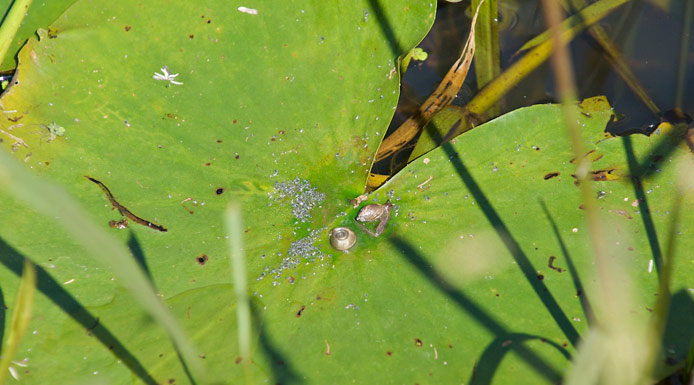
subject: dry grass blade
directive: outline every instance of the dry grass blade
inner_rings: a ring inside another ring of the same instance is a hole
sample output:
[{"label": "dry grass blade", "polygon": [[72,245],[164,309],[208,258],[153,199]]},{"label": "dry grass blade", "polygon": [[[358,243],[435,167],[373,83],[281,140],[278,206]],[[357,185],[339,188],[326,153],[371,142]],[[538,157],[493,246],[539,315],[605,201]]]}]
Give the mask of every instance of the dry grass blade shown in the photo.
[{"label": "dry grass blade", "polygon": [[25,259],[21,282],[17,295],[17,299],[13,305],[14,309],[12,314],[7,341],[0,357],[0,385],[6,384],[7,374],[10,373],[18,381],[17,369],[12,366],[12,360],[19,348],[19,344],[30,323],[36,286],[36,270],[31,260]]},{"label": "dry grass blade", "polygon": [[476,11],[471,24],[470,34],[464,46],[460,56],[450,69],[438,87],[420,107],[415,115],[411,117],[400,126],[393,133],[383,140],[375,157],[375,161],[379,161],[385,159],[404,147],[409,142],[414,139],[430,119],[438,112],[451,103],[460,89],[466,77],[474,55],[475,49],[475,26],[480,7],[483,3],[482,1]]}]

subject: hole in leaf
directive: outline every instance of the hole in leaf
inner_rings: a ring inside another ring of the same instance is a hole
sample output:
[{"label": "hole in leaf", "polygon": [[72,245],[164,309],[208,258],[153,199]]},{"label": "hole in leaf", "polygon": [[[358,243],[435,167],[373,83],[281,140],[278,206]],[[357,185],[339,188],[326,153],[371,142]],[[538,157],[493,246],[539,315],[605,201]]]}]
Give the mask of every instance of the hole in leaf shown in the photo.
[{"label": "hole in leaf", "polygon": [[553,178],[560,175],[560,173],[558,172],[551,172],[544,175],[543,179],[546,180]]},{"label": "hole in leaf", "polygon": [[300,309],[297,313],[296,316],[297,318],[301,317],[302,313],[305,309],[306,308],[305,305],[302,305]]}]

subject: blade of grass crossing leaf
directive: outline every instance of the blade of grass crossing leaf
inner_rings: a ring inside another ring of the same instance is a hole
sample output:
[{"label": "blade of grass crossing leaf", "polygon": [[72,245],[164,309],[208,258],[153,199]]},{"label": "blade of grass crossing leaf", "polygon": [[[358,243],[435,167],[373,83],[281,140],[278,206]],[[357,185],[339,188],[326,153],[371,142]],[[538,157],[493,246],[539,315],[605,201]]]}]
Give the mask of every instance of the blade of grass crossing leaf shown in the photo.
[{"label": "blade of grass crossing leaf", "polygon": [[[479,8],[479,19],[475,26],[475,40],[476,44],[475,61],[475,71],[478,88],[482,88],[500,73],[500,58],[499,45],[497,0],[490,0],[485,2],[477,0],[472,0],[472,8]],[[499,107],[496,103],[489,111],[489,116],[497,116],[499,113]]]},{"label": "blade of grass crossing leaf", "polygon": [[7,341],[4,348],[0,353],[0,385],[6,384],[7,374],[10,373],[12,360],[18,349],[20,341],[27,329],[29,324],[32,312],[34,294],[36,289],[36,272],[33,263],[29,260],[25,258],[21,281],[14,306]]},{"label": "blade of grass crossing leaf", "polygon": [[598,322],[592,331],[598,331],[604,336],[590,346],[590,351],[604,350],[604,359],[598,360],[599,383],[622,384],[644,384],[647,377],[637,371],[644,369],[645,358],[649,356],[648,345],[641,339],[642,329],[634,320],[630,310],[634,307],[632,281],[628,275],[623,272],[628,269],[616,258],[609,258],[607,243],[607,229],[603,225],[595,201],[592,187],[588,179],[589,164],[577,122],[576,90],[567,42],[562,40],[560,23],[563,16],[558,4],[553,0],[542,0],[543,13],[551,32],[554,50],[551,60],[552,67],[563,108],[566,127],[575,159],[577,159],[576,174],[579,185],[597,272],[597,292],[602,311],[596,316]]},{"label": "blade of grass crossing leaf", "polygon": [[599,376],[601,368],[601,363],[604,359],[605,351],[601,341],[604,338],[598,329],[592,327],[583,337],[578,346],[577,352],[573,357],[573,365],[568,371],[563,382],[566,385],[574,385],[599,384]]},{"label": "blade of grass crossing leaf", "polygon": [[205,375],[204,368],[193,347],[175,320],[157,296],[154,287],[136,261],[131,257],[126,248],[90,219],[84,209],[63,189],[32,174],[5,152],[0,150],[0,187],[35,210],[41,212],[48,217],[59,218],[64,229],[98,261],[109,267],[143,309],[152,316],[155,321],[165,329],[194,378],[204,382]]},{"label": "blade of grass crossing leaf", "polygon": [[229,246],[231,254],[231,268],[237,304],[238,337],[240,353],[245,362],[250,362],[250,341],[251,333],[250,310],[249,301],[247,293],[248,288],[242,237],[243,231],[242,224],[241,205],[237,202],[233,202],[228,207],[225,214],[225,219],[228,235],[229,233]]},{"label": "blade of grass crossing leaf", "polygon": [[0,63],[3,62],[16,33],[20,26],[22,21],[30,6],[33,0],[16,0],[13,5],[4,21],[0,27]]}]

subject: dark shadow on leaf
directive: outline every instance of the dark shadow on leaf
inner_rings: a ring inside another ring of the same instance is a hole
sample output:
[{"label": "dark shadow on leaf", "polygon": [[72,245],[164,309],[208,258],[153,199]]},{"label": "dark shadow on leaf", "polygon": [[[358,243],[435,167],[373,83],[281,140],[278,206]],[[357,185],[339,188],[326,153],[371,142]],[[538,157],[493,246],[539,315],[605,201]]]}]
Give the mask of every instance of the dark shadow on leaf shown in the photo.
[{"label": "dark shadow on leaf", "polygon": [[[664,134],[661,140],[650,148],[648,155],[644,156],[640,164],[635,158],[630,135],[620,137],[623,141],[625,147],[625,151],[631,151],[626,155],[631,157],[629,160],[630,175],[638,177],[642,180],[646,180],[658,171],[658,163],[672,155],[677,148],[685,139],[686,131],[680,135],[670,134]],[[650,137],[657,136],[654,132]]]},{"label": "dark shadow on leaf", "polygon": [[[156,385],[156,381],[143,366],[108,329],[99,323],[99,319],[91,314],[69,293],[40,266],[36,264],[37,284],[37,289],[74,320],[84,327],[87,335],[95,337],[120,360],[142,381],[147,384]],[[21,275],[25,257],[0,238],[0,263],[19,277]]]},{"label": "dark shadow on leaf", "polygon": [[672,296],[669,311],[662,342],[662,350],[666,358],[665,365],[671,365],[676,362],[684,360],[692,343],[694,343],[694,315],[694,300],[683,289]]},{"label": "dark shadow on leaf", "polygon": [[[519,345],[526,341],[539,340],[560,352],[567,360],[571,360],[571,356],[565,348],[551,341],[545,339],[541,337],[523,333],[510,333],[506,335],[497,336],[486,348],[480,357],[470,378],[467,384],[478,385],[491,384],[495,373],[507,353],[513,349],[513,345]],[[561,375],[549,381],[557,383],[561,382]],[[538,359],[538,356],[527,357],[531,360]],[[531,363],[531,365],[536,366],[541,363]]]},{"label": "dark shadow on leaf", "polygon": [[3,345],[4,347],[4,334],[6,319],[7,308],[6,303],[4,299],[4,295],[1,286],[0,288],[0,353],[2,350]]},{"label": "dark shadow on leaf", "polygon": [[255,332],[259,337],[259,344],[269,362],[273,380],[272,383],[285,385],[301,383],[301,377],[295,371],[290,361],[286,355],[279,351],[275,344],[268,335],[263,326],[258,305],[254,301],[250,301],[251,309],[252,323],[255,328]]},{"label": "dark shadow on leaf", "polygon": [[188,367],[188,366],[183,358],[183,356],[180,351],[179,347],[172,341],[174,348],[184,371],[187,377],[190,384],[195,385],[197,384]]},{"label": "dark shadow on leaf", "polygon": [[545,214],[547,219],[551,226],[555,237],[560,247],[567,264],[567,268],[572,278],[576,292],[576,294],[580,299],[583,311],[587,318],[589,326],[594,313],[584,289],[577,271],[569,252],[561,236],[557,227],[544,202],[541,199],[539,202]]},{"label": "dark shadow on leaf", "polygon": [[470,173],[457,152],[450,143],[445,143],[441,146],[448,156],[461,180],[473,197],[504,245],[515,260],[528,282],[571,344],[575,347],[580,337],[578,333],[542,280],[538,279],[537,271],[510,232],[497,212]]},{"label": "dark shadow on leaf", "polygon": [[[480,306],[445,280],[437,271],[433,269],[428,261],[407,241],[397,236],[393,236],[388,239],[395,248],[401,252],[405,259],[420,271],[436,287],[453,301],[459,305],[464,311],[475,319],[480,325],[484,327],[496,336],[506,336],[510,334],[506,329]],[[541,375],[549,381],[559,381],[562,375],[554,369],[551,365],[538,356],[531,350],[521,344],[513,344],[509,346],[518,356],[532,367]]]},{"label": "dark shadow on leaf", "polygon": [[134,232],[130,231],[129,237],[127,245],[135,260],[146,274],[148,276],[149,280],[153,282],[151,273],[149,269],[142,249],[139,242],[136,237]]},{"label": "dark shadow on leaf", "polygon": [[[639,165],[634,152],[631,137],[625,135],[622,139],[627,160],[635,195],[639,203],[639,208],[653,258],[655,266],[659,276],[662,264],[662,253],[648,203],[642,184],[641,179],[642,169],[643,165]],[[657,148],[655,154],[659,154]]]},{"label": "dark shadow on leaf", "polygon": [[384,12],[379,0],[369,0],[370,7],[378,23],[378,24],[387,40],[390,47],[391,51],[394,56],[399,56],[404,53],[403,48],[397,40],[395,33],[390,22]]}]

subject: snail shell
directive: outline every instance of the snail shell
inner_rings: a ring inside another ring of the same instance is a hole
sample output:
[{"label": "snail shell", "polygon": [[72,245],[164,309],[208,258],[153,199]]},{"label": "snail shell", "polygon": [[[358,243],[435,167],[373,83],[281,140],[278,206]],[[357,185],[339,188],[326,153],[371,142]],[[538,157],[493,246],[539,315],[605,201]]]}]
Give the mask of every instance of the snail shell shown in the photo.
[{"label": "snail shell", "polygon": [[334,248],[338,250],[345,251],[349,250],[356,242],[356,236],[354,232],[350,229],[346,227],[338,227],[331,230],[329,235],[331,244]]},{"label": "snail shell", "polygon": [[389,215],[394,206],[394,205],[390,203],[390,199],[384,204],[370,204],[363,207],[359,212],[356,218],[357,221],[364,222],[373,222],[378,221]]}]

